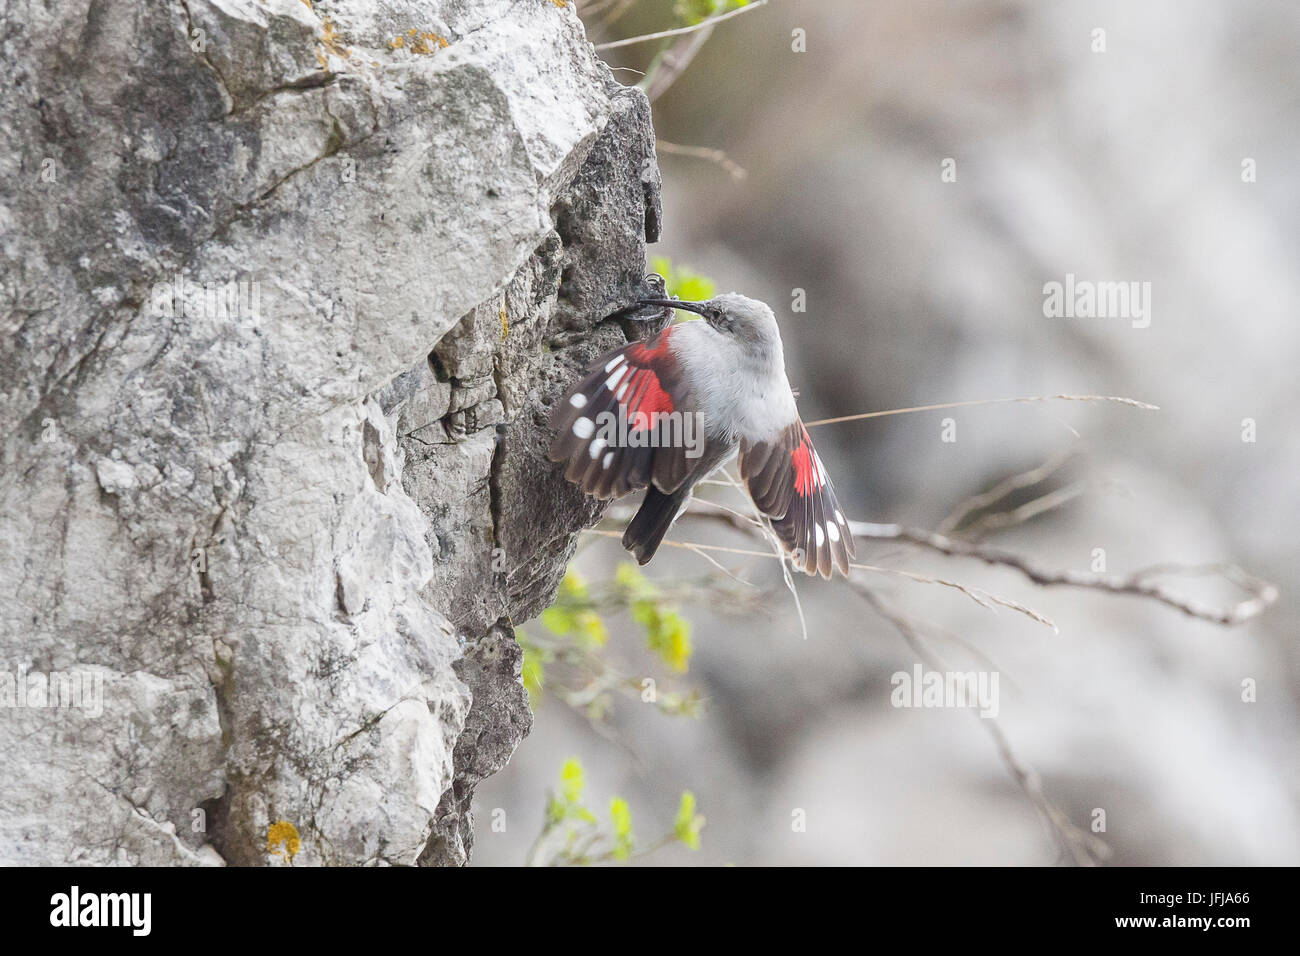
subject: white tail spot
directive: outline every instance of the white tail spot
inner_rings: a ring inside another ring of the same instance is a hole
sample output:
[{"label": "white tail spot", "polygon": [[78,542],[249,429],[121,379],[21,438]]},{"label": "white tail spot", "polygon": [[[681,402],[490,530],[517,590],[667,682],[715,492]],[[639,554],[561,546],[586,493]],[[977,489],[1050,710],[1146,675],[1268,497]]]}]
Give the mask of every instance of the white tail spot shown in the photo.
[{"label": "white tail spot", "polygon": [[595,424],[591,419],[584,417],[580,417],[573,422],[572,430],[574,435],[581,439],[586,439],[591,437],[595,431]]}]

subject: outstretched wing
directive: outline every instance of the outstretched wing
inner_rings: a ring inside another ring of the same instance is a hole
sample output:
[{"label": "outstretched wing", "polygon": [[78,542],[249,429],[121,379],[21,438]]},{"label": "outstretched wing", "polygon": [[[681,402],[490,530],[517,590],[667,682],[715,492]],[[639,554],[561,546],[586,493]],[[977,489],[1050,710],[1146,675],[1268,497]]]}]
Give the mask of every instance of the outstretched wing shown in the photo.
[{"label": "outstretched wing", "polygon": [[557,431],[548,454],[553,461],[567,461],[566,478],[597,498],[616,498],[652,483],[666,494],[678,489],[702,457],[705,437],[690,395],[668,343],[675,327],[670,325],[648,342],[634,342],[602,356],[585,378],[560,400],[552,414],[551,425]]},{"label": "outstretched wing", "polygon": [[797,419],[771,442],[753,443],[742,440],[739,460],[741,475],[756,506],[772,520],[772,525],[783,545],[793,553],[796,565],[810,575],[818,573],[827,578],[831,577],[832,561],[844,575],[855,553],[852,535],[829,478],[801,420]]}]

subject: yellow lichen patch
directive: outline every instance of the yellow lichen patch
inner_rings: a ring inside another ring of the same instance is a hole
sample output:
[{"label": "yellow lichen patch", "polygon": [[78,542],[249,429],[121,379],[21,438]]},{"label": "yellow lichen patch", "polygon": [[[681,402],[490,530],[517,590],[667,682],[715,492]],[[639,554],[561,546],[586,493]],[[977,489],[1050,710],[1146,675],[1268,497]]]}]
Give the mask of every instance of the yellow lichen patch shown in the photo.
[{"label": "yellow lichen patch", "polygon": [[300,836],[295,826],[287,821],[281,820],[269,825],[267,839],[267,853],[291,860],[300,850]]},{"label": "yellow lichen patch", "polygon": [[507,338],[509,327],[505,298],[503,297],[499,310],[499,317],[501,325],[501,340],[503,341]]},{"label": "yellow lichen patch", "polygon": [[331,19],[327,17],[323,21],[323,32],[317,47],[317,59],[322,68],[326,68],[328,64],[328,56],[331,54],[347,60],[351,55],[351,50],[341,45],[342,37],[337,31]]},{"label": "yellow lichen patch", "polygon": [[550,0],[551,3],[558,8],[566,8],[568,4],[567,5],[567,0]]},{"label": "yellow lichen patch", "polygon": [[[414,54],[431,54],[449,45],[449,40],[433,32],[422,32],[415,28],[407,29],[405,36],[399,35],[393,38],[389,44],[393,49],[409,48]],[[407,36],[411,38],[408,48],[407,41]]]}]

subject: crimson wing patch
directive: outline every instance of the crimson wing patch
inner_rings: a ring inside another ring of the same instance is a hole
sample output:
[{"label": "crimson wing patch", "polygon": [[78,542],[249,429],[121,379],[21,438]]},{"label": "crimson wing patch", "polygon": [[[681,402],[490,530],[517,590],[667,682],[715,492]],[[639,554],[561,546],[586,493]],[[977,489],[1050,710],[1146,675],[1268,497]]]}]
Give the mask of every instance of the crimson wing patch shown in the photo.
[{"label": "crimson wing patch", "polygon": [[668,326],[649,342],[635,342],[600,357],[587,377],[562,398],[551,415],[551,425],[557,432],[549,451],[550,460],[567,462],[565,476],[589,494],[604,499],[619,497],[652,483],[667,494],[681,486],[703,449],[704,436],[668,342],[674,326]]},{"label": "crimson wing patch", "polygon": [[855,554],[852,533],[840,507],[831,482],[802,422],[797,419],[771,442],[753,443],[742,440],[739,460],[741,475],[757,507],[772,520],[772,525],[782,543],[794,556],[795,564],[810,575],[819,573],[826,578],[831,577],[832,563],[845,575]]}]

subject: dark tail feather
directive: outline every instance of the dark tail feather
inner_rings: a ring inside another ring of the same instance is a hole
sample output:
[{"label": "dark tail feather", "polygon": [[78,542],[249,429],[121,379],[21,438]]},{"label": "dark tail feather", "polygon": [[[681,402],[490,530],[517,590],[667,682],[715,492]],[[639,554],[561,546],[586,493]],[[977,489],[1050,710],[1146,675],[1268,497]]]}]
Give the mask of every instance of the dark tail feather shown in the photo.
[{"label": "dark tail feather", "polygon": [[638,511],[626,529],[622,539],[623,547],[633,553],[641,566],[651,560],[682,505],[691,492],[689,487],[681,488],[671,494],[665,494],[650,485]]}]

